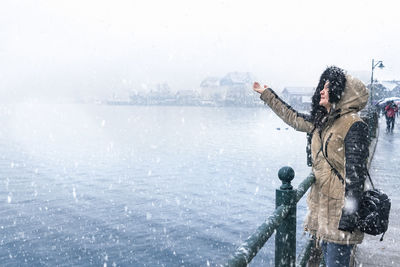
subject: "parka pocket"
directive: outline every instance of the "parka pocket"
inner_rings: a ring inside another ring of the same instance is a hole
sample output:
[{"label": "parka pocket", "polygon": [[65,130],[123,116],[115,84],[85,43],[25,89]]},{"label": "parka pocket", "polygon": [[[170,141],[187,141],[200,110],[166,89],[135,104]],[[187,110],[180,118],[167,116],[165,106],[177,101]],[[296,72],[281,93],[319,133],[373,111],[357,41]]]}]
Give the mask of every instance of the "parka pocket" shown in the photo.
[{"label": "parka pocket", "polygon": [[344,186],[337,175],[335,174],[333,170],[331,170],[329,176],[324,179],[324,181],[321,181],[321,193],[331,198],[341,200],[339,199],[344,199],[344,194],[345,190]]},{"label": "parka pocket", "polygon": [[330,218],[335,217],[340,218],[341,214],[342,206],[343,201],[340,199],[335,199],[331,198],[328,202],[328,213]]},{"label": "parka pocket", "polygon": [[329,198],[328,203],[328,214],[327,221],[328,225],[332,225],[328,228],[334,229],[338,229],[339,222],[341,217],[343,201],[344,200],[340,199]]}]

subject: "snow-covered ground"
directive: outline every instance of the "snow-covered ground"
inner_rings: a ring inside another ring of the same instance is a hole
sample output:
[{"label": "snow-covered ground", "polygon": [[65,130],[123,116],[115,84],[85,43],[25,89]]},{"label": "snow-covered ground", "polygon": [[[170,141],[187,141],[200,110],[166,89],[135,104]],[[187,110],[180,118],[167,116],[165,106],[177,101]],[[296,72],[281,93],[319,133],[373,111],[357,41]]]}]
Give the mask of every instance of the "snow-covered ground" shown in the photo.
[{"label": "snow-covered ground", "polygon": [[392,134],[388,134],[384,131],[386,126],[384,117],[381,117],[379,125],[380,131],[376,146],[375,153],[372,159],[370,170],[370,174],[376,187],[382,189],[391,199],[391,210],[390,214],[389,227],[382,242],[380,242],[380,236],[376,236],[366,235],[363,243],[357,247],[356,260],[356,266],[400,266],[400,207],[399,203],[400,199],[400,174],[399,170],[400,162],[400,118],[397,118],[395,127]]}]

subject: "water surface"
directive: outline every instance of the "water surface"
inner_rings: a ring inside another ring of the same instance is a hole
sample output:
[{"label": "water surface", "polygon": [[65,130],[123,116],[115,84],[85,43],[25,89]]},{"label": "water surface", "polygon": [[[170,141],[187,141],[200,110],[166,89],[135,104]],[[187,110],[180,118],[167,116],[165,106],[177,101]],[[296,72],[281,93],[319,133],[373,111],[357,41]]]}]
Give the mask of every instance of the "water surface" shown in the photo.
[{"label": "water surface", "polygon": [[[275,189],[281,184],[276,175],[280,167],[290,164],[296,171],[295,185],[301,182],[311,170],[306,165],[305,147],[306,142],[305,134],[293,131],[268,109],[248,108],[177,107],[147,106],[109,106],[93,105],[22,103],[17,105],[0,107],[0,213],[0,261],[7,266],[200,266],[223,264],[235,250],[274,210]],[[272,238],[253,261],[253,267],[273,262],[273,240]],[[301,231],[301,223],[305,213],[304,202],[299,207],[298,243],[305,241]]]}]

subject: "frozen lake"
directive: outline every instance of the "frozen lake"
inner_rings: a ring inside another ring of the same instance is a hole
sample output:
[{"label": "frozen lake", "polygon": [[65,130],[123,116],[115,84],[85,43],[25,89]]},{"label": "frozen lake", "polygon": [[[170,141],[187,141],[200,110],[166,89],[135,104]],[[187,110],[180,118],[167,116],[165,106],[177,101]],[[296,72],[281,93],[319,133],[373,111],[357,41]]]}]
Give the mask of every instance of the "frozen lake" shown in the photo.
[{"label": "frozen lake", "polygon": [[[6,266],[200,266],[224,264],[240,243],[242,243],[274,210],[275,189],[281,186],[276,174],[281,166],[291,165],[297,173],[293,183],[296,187],[311,171],[306,165],[306,136],[289,128],[268,109],[238,108],[134,106],[123,106],[22,103],[14,106],[0,106],[0,263]],[[273,238],[252,262],[254,267],[273,261]],[[303,199],[298,210],[298,242],[305,242],[300,226],[306,213]]]}]

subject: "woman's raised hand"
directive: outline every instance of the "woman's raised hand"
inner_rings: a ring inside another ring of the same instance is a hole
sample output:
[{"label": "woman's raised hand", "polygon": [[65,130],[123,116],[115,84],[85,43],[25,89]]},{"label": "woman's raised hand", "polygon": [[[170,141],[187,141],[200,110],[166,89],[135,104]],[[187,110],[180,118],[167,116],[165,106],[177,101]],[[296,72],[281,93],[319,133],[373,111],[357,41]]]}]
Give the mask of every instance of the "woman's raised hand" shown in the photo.
[{"label": "woman's raised hand", "polygon": [[266,85],[262,86],[265,88],[262,88],[260,84],[258,82],[254,82],[253,86],[253,90],[261,94],[263,93],[265,89],[270,88]]}]

